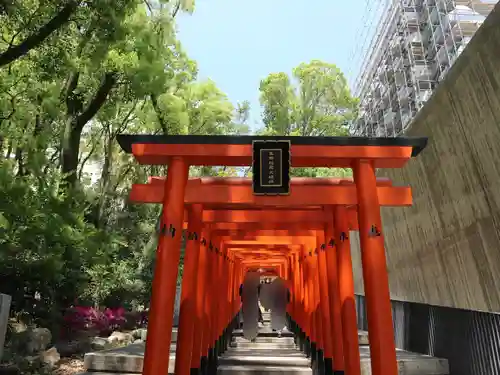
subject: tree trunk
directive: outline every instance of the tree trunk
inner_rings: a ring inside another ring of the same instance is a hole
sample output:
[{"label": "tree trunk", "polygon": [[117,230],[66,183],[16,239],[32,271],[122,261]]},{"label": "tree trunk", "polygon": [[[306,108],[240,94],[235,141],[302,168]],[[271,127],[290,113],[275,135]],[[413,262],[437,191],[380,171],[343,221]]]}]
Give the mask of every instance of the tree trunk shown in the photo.
[{"label": "tree trunk", "polygon": [[75,186],[77,179],[76,171],[77,171],[81,136],[82,130],[77,127],[77,117],[69,117],[66,122],[65,137],[62,147],[61,158],[61,170],[66,187],[70,188]]},{"label": "tree trunk", "polygon": [[76,73],[73,78],[69,80],[67,96],[67,100],[68,116],[61,151],[61,170],[64,175],[64,188],[73,188],[77,181],[77,171],[79,156],[81,135],[84,127],[97,113],[104,104],[116,81],[116,77],[114,73],[106,73],[100,86],[94,96],[89,103],[85,110],[81,111],[82,105],[81,100],[75,94],[78,81],[78,77]]},{"label": "tree trunk", "polygon": [[39,46],[56,30],[60,28],[69,21],[70,17],[74,13],[78,6],[78,1],[71,1],[63,7],[48,23],[41,27],[39,31],[26,38],[21,44],[14,46],[11,45],[6,51],[0,54],[0,67],[4,66],[26,55],[30,50]]}]

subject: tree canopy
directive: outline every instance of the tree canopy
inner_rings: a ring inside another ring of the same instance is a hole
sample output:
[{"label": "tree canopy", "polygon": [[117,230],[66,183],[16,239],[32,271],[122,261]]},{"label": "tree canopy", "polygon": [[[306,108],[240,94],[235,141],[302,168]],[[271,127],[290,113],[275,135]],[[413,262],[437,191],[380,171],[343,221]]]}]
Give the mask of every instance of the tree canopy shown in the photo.
[{"label": "tree canopy", "polygon": [[[14,0],[1,3],[0,12],[0,292],[13,296],[12,312],[38,324],[58,325],[61,310],[77,302],[96,305],[136,307],[148,305],[156,245],[155,229],[161,208],[153,205],[133,205],[126,199],[132,182],[145,182],[148,176],[165,174],[165,167],[138,166],[131,157],[120,151],[114,137],[121,133],[178,134],[248,134],[250,106],[247,101],[234,105],[212,80],[199,80],[197,64],[184,49],[175,32],[175,16],[180,12],[193,12],[193,0],[182,0],[178,2],[125,0],[73,1]],[[260,83],[263,128],[258,133],[281,135],[347,135],[346,123],[355,115],[356,100],[351,97],[344,76],[335,65],[314,60],[298,65],[291,77],[284,73],[272,73]],[[241,172],[237,168],[190,168],[191,176],[219,175],[234,176]],[[300,175],[330,175],[331,171],[305,169],[294,171]]]},{"label": "tree canopy", "polygon": [[[313,59],[310,63],[301,63],[293,70],[291,78],[287,73],[282,72],[270,74],[260,82],[260,100],[262,108],[262,118],[264,127],[259,130],[259,134],[274,135],[299,136],[348,136],[348,123],[355,118],[358,101],[351,94],[346,80],[343,74],[336,65]],[[323,168],[295,168],[293,171],[294,175],[308,177],[343,176],[351,172],[346,170]]]}]

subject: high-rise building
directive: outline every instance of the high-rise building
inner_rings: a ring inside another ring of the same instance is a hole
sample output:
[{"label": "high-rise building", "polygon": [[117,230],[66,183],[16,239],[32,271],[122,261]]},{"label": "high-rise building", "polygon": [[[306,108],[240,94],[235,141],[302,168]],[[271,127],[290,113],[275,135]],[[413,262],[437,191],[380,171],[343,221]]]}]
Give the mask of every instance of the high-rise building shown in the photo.
[{"label": "high-rise building", "polygon": [[360,98],[359,116],[351,125],[351,135],[363,136],[394,137],[402,134],[420,109],[429,98],[435,88],[443,79],[451,66],[496,4],[498,0],[394,0],[393,4],[384,13],[362,63],[360,73],[353,87],[354,94]]}]

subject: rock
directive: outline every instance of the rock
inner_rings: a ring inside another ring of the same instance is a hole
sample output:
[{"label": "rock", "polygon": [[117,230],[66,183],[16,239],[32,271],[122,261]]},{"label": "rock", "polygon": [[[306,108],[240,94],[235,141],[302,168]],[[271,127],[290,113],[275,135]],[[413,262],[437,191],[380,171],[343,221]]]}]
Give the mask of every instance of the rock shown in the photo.
[{"label": "rock", "polygon": [[144,341],[141,339],[137,339],[136,340],[135,339],[133,343],[135,344],[137,343],[141,343]]},{"label": "rock", "polygon": [[126,345],[131,343],[134,341],[134,337],[130,334],[117,331],[115,331],[107,339],[109,343],[118,343]]},{"label": "rock", "polygon": [[60,354],[64,357],[69,357],[73,355],[87,352],[91,350],[91,345],[90,340],[83,340],[61,341],[54,344]]},{"label": "rock", "polygon": [[41,353],[40,356],[41,361],[51,367],[53,367],[60,361],[61,357],[59,353],[56,348],[57,347],[51,347],[51,348]]},{"label": "rock", "polygon": [[104,350],[109,348],[112,346],[108,340],[107,338],[99,337],[94,337],[91,341],[90,345],[93,351],[94,350]]},{"label": "rock", "polygon": [[51,343],[52,337],[50,330],[46,328],[36,328],[28,331],[27,352],[29,354],[34,354],[46,350],[50,343]]},{"label": "rock", "polygon": [[142,328],[138,329],[136,329],[131,332],[132,335],[134,339],[142,339],[144,340],[145,335],[147,331],[146,329]]},{"label": "rock", "polygon": [[52,340],[52,336],[49,330],[45,328],[28,328],[24,331],[20,327],[20,331],[16,332],[18,330],[16,329],[12,332],[10,341],[12,350],[16,353],[20,355],[24,355],[29,356],[35,355],[47,349]]}]

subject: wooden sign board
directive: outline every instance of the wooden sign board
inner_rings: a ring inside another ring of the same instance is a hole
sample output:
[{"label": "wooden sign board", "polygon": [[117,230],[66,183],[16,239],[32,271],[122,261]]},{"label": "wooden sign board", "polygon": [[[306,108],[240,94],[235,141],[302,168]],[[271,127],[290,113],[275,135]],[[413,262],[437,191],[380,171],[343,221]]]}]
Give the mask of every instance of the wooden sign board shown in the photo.
[{"label": "wooden sign board", "polygon": [[255,195],[286,195],[290,194],[290,170],[291,164],[290,145],[290,141],[281,141],[253,141],[252,145],[253,149],[253,161],[252,165],[253,179],[253,191]]}]

